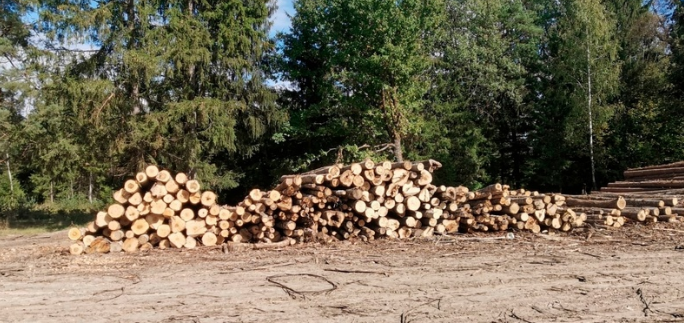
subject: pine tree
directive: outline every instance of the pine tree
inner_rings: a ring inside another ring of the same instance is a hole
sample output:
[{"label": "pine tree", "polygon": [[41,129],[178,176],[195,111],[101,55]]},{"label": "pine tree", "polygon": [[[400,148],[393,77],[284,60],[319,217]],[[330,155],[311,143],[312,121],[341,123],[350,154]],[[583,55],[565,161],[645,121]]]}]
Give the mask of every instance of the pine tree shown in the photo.
[{"label": "pine tree", "polygon": [[666,16],[666,21],[672,22],[668,25],[669,39],[670,63],[667,70],[667,79],[669,83],[665,97],[666,102],[664,110],[661,114],[662,127],[660,127],[657,135],[659,146],[664,160],[675,161],[684,159],[684,150],[680,147],[684,146],[684,129],[681,125],[681,120],[684,119],[684,96],[684,1],[680,0],[671,0],[664,12],[671,12],[671,15]]},{"label": "pine tree", "polygon": [[671,1],[669,9],[672,13],[670,18],[672,23],[669,27],[671,51],[672,54],[670,72],[669,74],[670,80],[674,87],[674,100],[681,103],[681,99],[684,98],[684,69],[684,1],[680,0],[669,0]]},{"label": "pine tree", "polygon": [[639,0],[617,1],[606,1],[606,7],[616,21],[616,37],[620,45],[617,54],[622,67],[619,77],[618,95],[614,98],[615,112],[609,123],[609,131],[606,137],[609,180],[621,179],[623,169],[653,164],[673,162],[678,156],[667,141],[663,141],[668,135],[662,132],[664,124],[668,123],[668,97],[671,92],[667,77],[669,63],[667,25],[663,22],[667,20],[655,2],[645,3]]}]

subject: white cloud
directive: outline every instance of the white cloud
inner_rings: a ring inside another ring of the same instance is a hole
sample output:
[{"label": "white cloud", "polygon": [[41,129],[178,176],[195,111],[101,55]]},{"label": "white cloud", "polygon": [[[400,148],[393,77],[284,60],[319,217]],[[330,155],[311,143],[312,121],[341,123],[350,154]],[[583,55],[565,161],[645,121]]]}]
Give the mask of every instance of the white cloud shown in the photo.
[{"label": "white cloud", "polygon": [[295,91],[299,90],[298,88],[293,82],[285,80],[276,80],[268,79],[270,80],[266,80],[265,85],[270,88],[274,89],[275,91],[279,92],[287,90]]},{"label": "white cloud", "polygon": [[271,18],[271,22],[273,23],[271,30],[271,36],[275,35],[275,33],[280,32],[287,32],[290,30],[291,24],[290,18],[287,16],[294,14],[293,0],[277,0],[278,9]]}]

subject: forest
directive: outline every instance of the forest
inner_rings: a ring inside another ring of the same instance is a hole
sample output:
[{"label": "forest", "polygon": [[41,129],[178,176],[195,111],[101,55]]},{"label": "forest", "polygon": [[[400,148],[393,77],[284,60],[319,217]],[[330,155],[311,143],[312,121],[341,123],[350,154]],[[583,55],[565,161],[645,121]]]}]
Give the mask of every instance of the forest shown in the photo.
[{"label": "forest", "polygon": [[435,176],[435,182],[476,188],[496,182],[537,190],[570,193],[589,192],[620,178],[626,168],[684,160],[684,1],[680,0],[395,0],[295,0],[289,31],[272,33],[272,17],[278,8],[275,0],[1,0],[0,23],[0,215],[21,214],[21,210],[48,206],[55,209],[96,208],[111,200],[113,190],[149,163],[188,174],[219,194],[219,200],[227,204],[242,199],[251,188],[270,188],[281,176],[332,164],[364,160],[439,160],[444,166]]}]

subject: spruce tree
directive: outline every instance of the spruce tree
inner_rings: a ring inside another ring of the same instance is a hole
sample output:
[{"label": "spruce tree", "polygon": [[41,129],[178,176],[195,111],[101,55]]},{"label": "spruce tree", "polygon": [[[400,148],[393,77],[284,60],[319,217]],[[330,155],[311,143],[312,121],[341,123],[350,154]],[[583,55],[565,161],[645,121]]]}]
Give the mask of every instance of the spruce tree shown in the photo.
[{"label": "spruce tree", "polygon": [[[90,178],[92,174],[122,176],[130,175],[147,163],[156,163],[177,171],[185,171],[197,176],[210,188],[229,188],[238,185],[240,169],[224,157],[234,159],[254,153],[256,140],[270,128],[279,125],[286,116],[275,106],[275,94],[264,85],[263,59],[274,48],[268,37],[268,18],[273,10],[268,1],[105,1],[93,2],[44,0],[39,8],[42,29],[52,42],[54,52],[73,61],[57,75],[53,75],[45,90],[44,106],[57,106],[74,124],[73,140],[82,160],[81,178]],[[68,43],[82,43],[92,46],[93,50],[81,51],[69,50]]]},{"label": "spruce tree", "polygon": [[[439,118],[436,122],[442,125],[441,129],[451,141],[451,155],[446,160],[460,160],[453,168],[455,173],[467,169],[460,179],[469,182],[475,177],[486,183],[496,180],[518,185],[522,183],[528,157],[526,135],[531,128],[531,102],[534,98],[534,74],[538,59],[538,50],[542,29],[536,24],[534,7],[523,1],[494,2],[475,0],[447,1],[448,18],[440,45],[441,60],[435,73],[438,81],[435,91],[435,100]],[[491,176],[484,176],[485,169]],[[483,135],[487,140],[477,139]]]},{"label": "spruce tree", "polygon": [[34,49],[29,42],[30,30],[22,21],[22,16],[26,14],[29,9],[23,1],[7,0],[0,3],[0,159],[2,172],[0,176],[0,211],[17,207],[22,199],[24,194],[21,186],[16,177],[19,167],[20,145],[18,145],[18,133],[23,119],[22,114],[27,104],[27,100],[34,92],[28,81],[27,71]]},{"label": "spruce tree", "polygon": [[605,164],[604,136],[606,132],[609,118],[613,115],[615,106],[610,104],[617,90],[620,65],[617,56],[618,45],[614,36],[615,22],[602,3],[597,0],[565,0],[550,8],[556,17],[549,17],[547,30],[548,40],[544,53],[545,87],[540,94],[542,99],[537,110],[537,129],[532,135],[535,149],[539,155],[535,171],[539,176],[539,181],[589,189],[596,186],[596,168]]},{"label": "spruce tree", "polygon": [[292,134],[300,140],[324,151],[323,144],[333,151],[338,146],[352,145],[356,146],[390,144],[396,160],[402,160],[405,154],[404,147],[412,141],[419,140],[423,122],[421,112],[425,105],[424,97],[429,87],[431,76],[426,74],[434,59],[432,49],[436,31],[443,18],[443,2],[436,1],[407,0],[403,1],[361,0],[301,0],[294,3],[296,13],[293,18],[292,33],[280,36],[283,43],[283,56],[280,70],[285,80],[293,82],[297,90],[290,93],[289,109],[292,115]]},{"label": "spruce tree", "polygon": [[623,170],[629,167],[637,167],[653,164],[674,162],[683,155],[672,148],[672,143],[664,139],[669,137],[664,127],[669,121],[668,97],[672,91],[667,78],[668,65],[670,61],[668,53],[669,49],[666,19],[662,8],[656,7],[656,2],[645,2],[638,0],[616,1],[606,1],[606,7],[615,19],[616,27],[615,35],[619,44],[617,57],[622,67],[619,76],[619,87],[613,103],[616,107],[615,112],[609,123],[609,129],[606,141],[608,151],[607,160],[608,181],[621,179]]}]

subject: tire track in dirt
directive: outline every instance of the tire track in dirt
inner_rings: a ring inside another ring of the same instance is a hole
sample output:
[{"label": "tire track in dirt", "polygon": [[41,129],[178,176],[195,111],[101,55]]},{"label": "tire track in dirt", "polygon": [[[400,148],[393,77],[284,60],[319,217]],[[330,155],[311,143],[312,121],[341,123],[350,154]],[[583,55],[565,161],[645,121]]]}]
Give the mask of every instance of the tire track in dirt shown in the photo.
[{"label": "tire track in dirt", "polygon": [[[321,246],[298,246],[284,250],[262,250],[224,254],[217,249],[203,249],[182,252],[171,250],[137,254],[68,256],[63,247],[44,244],[25,246],[15,240],[8,246],[0,242],[0,302],[3,306],[2,322],[338,322],[663,322],[682,320],[684,316],[684,252],[675,250],[673,245],[683,240],[681,236],[654,237],[643,245],[634,245],[629,240],[584,242],[572,236],[558,241],[548,241],[529,236],[521,236],[512,241],[452,243],[380,241],[372,244],[337,244]],[[323,294],[291,294],[266,279],[272,276],[293,275],[282,281],[294,291],[325,289],[327,284],[311,276],[296,276],[302,274],[320,275],[334,283],[337,289]]]}]

